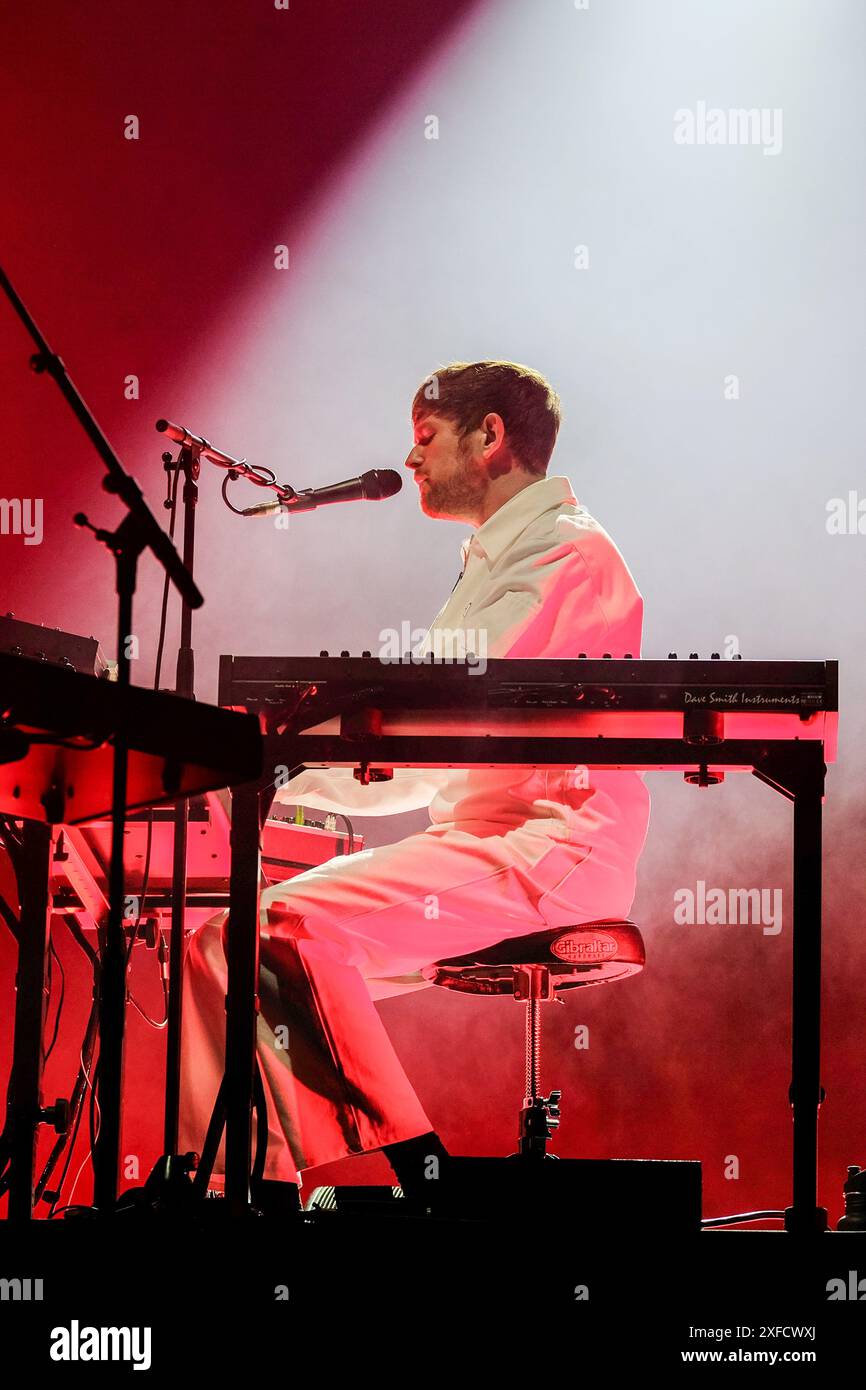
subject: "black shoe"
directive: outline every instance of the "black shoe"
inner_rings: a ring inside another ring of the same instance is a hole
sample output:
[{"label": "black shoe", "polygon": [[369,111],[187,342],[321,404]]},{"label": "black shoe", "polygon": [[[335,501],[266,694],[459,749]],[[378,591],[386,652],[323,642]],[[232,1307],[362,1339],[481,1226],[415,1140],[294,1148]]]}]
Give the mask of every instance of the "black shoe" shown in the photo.
[{"label": "black shoe", "polygon": [[426,1205],[432,1202],[440,1190],[440,1185],[447,1179],[450,1156],[438,1135],[432,1131],[426,1134],[384,1147],[384,1151],[397,1177],[406,1199]]}]

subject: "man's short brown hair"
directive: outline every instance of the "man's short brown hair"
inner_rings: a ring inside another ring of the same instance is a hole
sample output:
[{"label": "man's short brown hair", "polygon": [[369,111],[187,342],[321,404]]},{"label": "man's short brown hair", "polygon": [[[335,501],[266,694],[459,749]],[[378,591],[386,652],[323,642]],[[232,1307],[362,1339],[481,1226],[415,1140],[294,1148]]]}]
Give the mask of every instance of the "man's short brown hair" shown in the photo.
[{"label": "man's short brown hair", "polygon": [[415,421],[430,413],[440,415],[455,425],[461,437],[478,428],[488,413],[500,414],[506,427],[506,441],[517,462],[529,472],[541,476],[545,474],[557,437],[561,416],[560,400],[553,388],[539,373],[524,365],[498,361],[454,362],[433,373],[419,387],[413,400],[412,415]]}]

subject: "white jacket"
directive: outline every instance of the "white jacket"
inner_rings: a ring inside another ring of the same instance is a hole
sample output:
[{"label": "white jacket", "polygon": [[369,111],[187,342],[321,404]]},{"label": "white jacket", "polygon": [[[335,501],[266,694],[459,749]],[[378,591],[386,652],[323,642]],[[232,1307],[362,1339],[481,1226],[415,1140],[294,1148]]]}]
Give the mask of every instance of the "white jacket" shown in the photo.
[{"label": "white jacket", "polygon": [[[415,653],[437,652],[436,634],[464,630],[467,648],[481,658],[565,658],[640,655],[643,601],[625,561],[610,536],[578,502],[567,478],[553,475],[529,485],[500,507],[461,547],[464,571]],[[362,786],[347,768],[307,769],[279,790],[277,800],[346,814],[373,815],[397,814],[428,805],[433,827],[498,826],[500,833],[520,825],[553,839],[593,847],[595,853],[632,871],[644,845],[649,815],[649,795],[640,772],[595,770],[587,772],[503,767],[496,769],[394,769],[394,780]]]}]

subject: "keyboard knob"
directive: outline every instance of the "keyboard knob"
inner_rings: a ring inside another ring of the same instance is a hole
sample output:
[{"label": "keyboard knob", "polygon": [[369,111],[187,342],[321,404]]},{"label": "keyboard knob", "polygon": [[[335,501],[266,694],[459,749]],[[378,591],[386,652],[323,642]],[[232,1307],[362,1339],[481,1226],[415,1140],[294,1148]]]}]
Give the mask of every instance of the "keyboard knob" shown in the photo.
[{"label": "keyboard knob", "polygon": [[361,654],[363,658],[370,658],[372,655],[371,651],[367,650],[363,650]]},{"label": "keyboard knob", "polygon": [[604,653],[603,655],[603,659],[612,659],[610,653]]},{"label": "keyboard knob", "polygon": [[319,654],[321,658],[326,658],[329,656],[329,652],[326,650],[322,650]]},{"label": "keyboard knob", "polygon": [[688,655],[690,660],[698,660],[700,655],[696,652],[692,652]]},{"label": "keyboard knob", "polygon": [[351,653],[347,650],[342,650],[340,653],[341,658],[349,658]]},{"label": "keyboard knob", "polygon": [[586,659],[587,655],[585,652],[580,652],[578,655],[578,659]]},{"label": "keyboard knob", "polygon": [[677,652],[668,652],[668,659],[675,660],[677,659]]},{"label": "keyboard knob", "polygon": [[712,652],[710,660],[717,660],[721,659],[719,652]]},{"label": "keyboard knob", "polygon": [[628,652],[626,652],[623,659],[633,659],[633,657],[632,653]]}]

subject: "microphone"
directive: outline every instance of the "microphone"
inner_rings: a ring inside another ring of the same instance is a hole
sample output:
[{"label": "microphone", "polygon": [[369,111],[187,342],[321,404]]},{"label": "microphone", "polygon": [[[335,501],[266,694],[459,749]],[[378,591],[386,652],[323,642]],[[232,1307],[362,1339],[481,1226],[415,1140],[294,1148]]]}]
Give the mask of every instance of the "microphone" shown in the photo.
[{"label": "microphone", "polygon": [[380,500],[396,494],[403,487],[403,477],[393,469],[371,470],[358,477],[327,486],[300,491],[289,501],[281,502],[277,500],[243,509],[242,515],[250,517],[266,517],[282,512],[290,513],[311,510],[326,504],[364,499],[369,500]]}]

